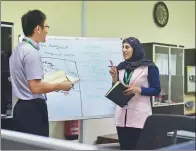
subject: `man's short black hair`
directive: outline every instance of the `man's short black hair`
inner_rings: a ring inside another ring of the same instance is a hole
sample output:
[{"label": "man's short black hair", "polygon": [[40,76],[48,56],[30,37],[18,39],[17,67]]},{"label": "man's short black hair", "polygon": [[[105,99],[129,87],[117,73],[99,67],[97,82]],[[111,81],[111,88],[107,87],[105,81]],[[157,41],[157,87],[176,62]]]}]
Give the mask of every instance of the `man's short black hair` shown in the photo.
[{"label": "man's short black hair", "polygon": [[44,22],[46,19],[46,15],[42,12],[39,10],[32,10],[30,11],[29,11],[25,14],[23,15],[21,19],[23,32],[25,36],[31,36],[33,35],[33,31],[35,27],[39,25],[42,26],[43,26]]}]

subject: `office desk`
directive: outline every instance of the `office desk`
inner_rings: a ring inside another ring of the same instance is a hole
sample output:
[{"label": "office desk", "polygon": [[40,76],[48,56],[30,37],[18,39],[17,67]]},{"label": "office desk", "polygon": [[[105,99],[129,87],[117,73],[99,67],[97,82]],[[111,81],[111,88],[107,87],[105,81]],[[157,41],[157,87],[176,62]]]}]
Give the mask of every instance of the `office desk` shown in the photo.
[{"label": "office desk", "polygon": [[10,115],[1,114],[1,119],[7,119],[14,118],[12,117],[14,116]]},{"label": "office desk", "polygon": [[1,119],[8,117],[6,116],[8,115],[2,114],[1,115]]},{"label": "office desk", "polygon": [[[116,134],[110,134],[108,135],[98,136],[97,139],[96,144],[103,144],[114,143],[118,143],[118,135]],[[177,131],[177,140],[180,140],[177,142],[183,142],[189,140],[195,140],[195,133],[191,132],[183,131]],[[173,136],[173,132],[170,132],[166,135],[170,138]],[[181,140],[183,139],[184,141]]]},{"label": "office desk", "polygon": [[118,135],[116,134],[110,134],[108,135],[98,136],[97,139],[96,144],[103,144],[114,143],[118,143]]},{"label": "office desk", "polygon": [[[178,139],[191,140],[195,140],[195,133],[194,132],[182,131],[177,131],[177,136],[176,134],[177,138]],[[166,135],[172,137],[174,134],[174,132],[170,132]]]}]

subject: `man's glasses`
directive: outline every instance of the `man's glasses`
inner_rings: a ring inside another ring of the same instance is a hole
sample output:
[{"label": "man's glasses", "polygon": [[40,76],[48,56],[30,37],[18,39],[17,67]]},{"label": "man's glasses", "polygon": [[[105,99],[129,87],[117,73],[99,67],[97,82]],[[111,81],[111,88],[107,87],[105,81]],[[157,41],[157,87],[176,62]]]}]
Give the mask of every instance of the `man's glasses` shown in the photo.
[{"label": "man's glasses", "polygon": [[42,28],[45,27],[49,29],[49,25],[40,25]]},{"label": "man's glasses", "polygon": [[45,25],[43,26],[49,29],[50,26],[49,25]]},{"label": "man's glasses", "polygon": [[49,29],[49,25],[45,25],[43,26]]}]

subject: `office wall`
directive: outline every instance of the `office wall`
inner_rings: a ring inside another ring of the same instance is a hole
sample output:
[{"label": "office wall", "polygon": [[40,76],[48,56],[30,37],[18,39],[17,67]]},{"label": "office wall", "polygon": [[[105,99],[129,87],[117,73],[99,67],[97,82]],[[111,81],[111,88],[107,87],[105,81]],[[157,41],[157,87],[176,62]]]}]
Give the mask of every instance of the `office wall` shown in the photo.
[{"label": "office wall", "polygon": [[48,35],[57,36],[80,36],[81,34],[81,13],[82,9],[81,5],[81,1],[70,1],[62,2],[56,1],[58,2],[52,1],[2,1],[1,4],[1,20],[4,21],[9,21],[14,23],[14,45],[17,45],[18,41],[18,36],[19,34],[23,34],[22,29],[21,22],[21,18],[23,14],[32,9],[39,9],[43,11],[47,16],[47,22],[50,27]]},{"label": "office wall", "polygon": [[135,36],[139,38],[143,42],[155,41],[160,42],[179,44],[184,45],[188,47],[195,47],[195,2],[188,1],[186,2],[181,1],[181,2],[174,1],[172,2],[166,1],[169,11],[169,21],[166,27],[162,28],[159,28],[154,24],[152,14],[153,8],[156,1],[132,1],[134,2],[126,1],[122,2],[118,1],[112,2],[105,1],[105,2],[100,1],[98,2],[89,1],[87,4],[87,36],[110,37],[120,37]]},{"label": "office wall", "polygon": [[[167,26],[163,28],[159,28],[154,24],[152,16],[153,7],[156,2],[146,1],[135,2],[137,1],[118,2],[112,1],[111,2],[105,1],[98,1],[100,2],[87,1],[86,10],[87,15],[86,26],[87,24],[86,35],[92,37],[123,37],[134,36],[139,38],[143,42],[159,42],[183,45],[188,48],[195,48],[195,2],[191,1],[184,2],[182,1],[171,2],[167,1],[165,2],[169,8],[170,16],[169,21]],[[51,27],[50,30],[49,35],[66,36],[81,36],[81,2],[36,2],[13,2],[8,2],[2,1],[2,20],[7,21],[11,21],[15,23],[15,45],[17,40],[17,35],[22,33],[20,25],[20,16],[26,11],[31,8],[37,8],[42,10],[48,15],[48,22]],[[92,144],[98,135],[102,135],[106,134],[115,133],[115,129],[112,117],[107,119],[94,119],[86,120],[85,127],[86,128],[85,135],[85,139],[86,143]],[[50,123],[50,134],[52,137],[63,138],[63,123],[59,122]]]}]

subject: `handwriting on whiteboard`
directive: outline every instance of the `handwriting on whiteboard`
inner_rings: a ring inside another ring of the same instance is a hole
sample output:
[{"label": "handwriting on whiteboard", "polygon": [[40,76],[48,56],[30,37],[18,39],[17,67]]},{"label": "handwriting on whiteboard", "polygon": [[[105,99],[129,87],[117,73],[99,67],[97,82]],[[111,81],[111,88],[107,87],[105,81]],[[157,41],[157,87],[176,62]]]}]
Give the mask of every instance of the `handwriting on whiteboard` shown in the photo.
[{"label": "handwriting on whiteboard", "polygon": [[86,70],[86,74],[88,74],[90,76],[99,76],[97,77],[102,76],[107,76],[108,75],[108,71],[106,70],[102,67],[98,66],[94,64],[82,64],[84,70]]},{"label": "handwriting on whiteboard", "polygon": [[58,69],[59,68],[55,67],[53,63],[45,60],[42,60],[43,65],[44,73],[49,73],[57,71]]},{"label": "handwriting on whiteboard", "polygon": [[52,48],[57,50],[62,49],[68,49],[68,48],[67,44],[66,46],[60,46],[56,44],[52,44],[46,45],[45,43],[41,43],[40,46],[43,47]]},{"label": "handwriting on whiteboard", "polygon": [[[75,77],[79,77],[76,65],[77,64],[73,61],[68,60],[64,59],[54,58],[46,57],[42,57],[43,68],[44,70],[44,74],[54,72],[59,70],[64,71],[67,75]],[[80,92],[80,89],[78,84],[75,84],[74,89],[72,91]],[[63,91],[59,91],[59,93],[62,93],[67,96],[72,96],[68,93]]]},{"label": "handwriting on whiteboard", "polygon": [[[68,50],[68,46],[67,45],[65,46],[61,46],[57,44],[51,44],[47,45],[42,43],[41,45],[40,43],[40,46],[44,52],[44,54],[51,56],[51,57],[56,56],[58,56],[71,57],[75,56],[74,54],[69,52]],[[49,51],[50,50],[52,51]]]},{"label": "handwriting on whiteboard", "polygon": [[55,52],[56,51],[52,52],[45,52],[43,53],[51,56],[60,56],[73,57],[74,55],[74,54],[63,52],[65,51],[61,51]]}]

